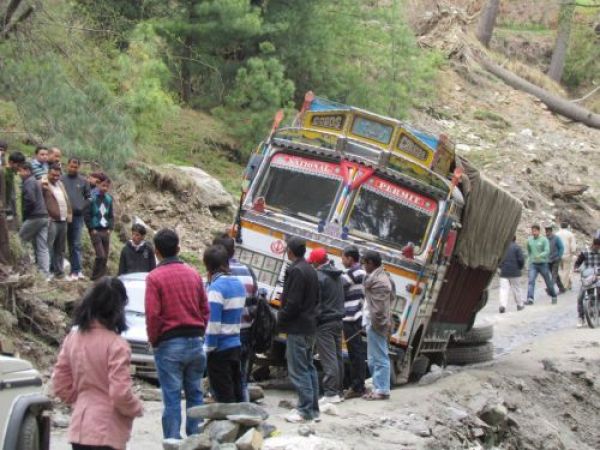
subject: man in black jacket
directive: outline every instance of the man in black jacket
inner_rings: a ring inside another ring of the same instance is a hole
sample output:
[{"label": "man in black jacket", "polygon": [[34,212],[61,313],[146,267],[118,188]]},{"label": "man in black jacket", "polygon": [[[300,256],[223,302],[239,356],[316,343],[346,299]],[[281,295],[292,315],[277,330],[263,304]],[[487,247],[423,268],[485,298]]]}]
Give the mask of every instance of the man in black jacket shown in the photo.
[{"label": "man in black jacket", "polygon": [[287,256],[291,263],[286,272],[283,290],[281,297],[281,308],[278,314],[278,323],[281,332],[287,333],[287,343],[286,354],[288,369],[288,375],[295,387],[299,398],[297,409],[293,410],[285,419],[289,422],[296,423],[319,419],[319,411],[318,398],[319,390],[317,373],[313,361],[313,348],[315,341],[317,310],[319,295],[319,285],[316,271],[307,262],[304,258],[306,251],[305,241],[295,236],[287,240]]},{"label": "man in black jacket", "polygon": [[23,223],[19,232],[19,236],[23,242],[32,242],[36,257],[36,261],[39,269],[46,277],[50,277],[49,268],[48,229],[48,214],[40,183],[36,180],[32,173],[32,168],[30,163],[23,163],[18,170],[19,176],[23,179],[22,192],[22,211]]},{"label": "man in black jacket", "polygon": [[132,239],[127,242],[121,251],[118,275],[140,272],[150,272],[156,267],[156,263],[154,254],[154,250],[151,244],[145,240],[146,232],[146,227],[136,222],[132,227]]},{"label": "man in black jacket", "polygon": [[342,334],[342,320],[344,316],[344,291],[341,277],[343,272],[334,266],[333,261],[329,260],[325,249],[320,247],[312,250],[307,261],[316,268],[320,289],[320,297],[317,320],[317,327],[316,344],[324,374],[322,381],[324,396],[320,401],[320,405],[327,403],[339,403],[343,400],[339,397],[343,392],[343,375]]},{"label": "man in black jacket", "polygon": [[513,240],[507,249],[503,259],[500,265],[500,287],[499,304],[500,302],[499,313],[505,313],[508,302],[508,299],[511,293],[517,305],[518,312],[524,308],[524,303],[521,291],[520,282],[521,272],[524,266],[525,262],[523,251],[516,242],[516,237],[513,237]]}]

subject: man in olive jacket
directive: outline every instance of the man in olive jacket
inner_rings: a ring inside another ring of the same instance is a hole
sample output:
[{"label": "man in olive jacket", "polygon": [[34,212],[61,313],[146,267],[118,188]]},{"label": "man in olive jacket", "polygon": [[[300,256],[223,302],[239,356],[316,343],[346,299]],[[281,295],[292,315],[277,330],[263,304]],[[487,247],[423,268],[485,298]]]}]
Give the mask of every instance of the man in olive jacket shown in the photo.
[{"label": "man in olive jacket", "polygon": [[367,357],[369,370],[372,375],[374,390],[362,397],[368,400],[388,400],[390,395],[390,361],[388,351],[388,337],[390,333],[392,324],[391,309],[391,303],[395,296],[395,287],[389,275],[385,272],[380,254],[375,251],[365,251],[362,260],[367,275],[363,283],[365,291],[365,308],[363,319],[367,332]]},{"label": "man in olive jacket", "polygon": [[305,241],[295,236],[287,240],[287,256],[291,263],[286,272],[283,290],[281,298],[281,308],[278,314],[278,324],[281,332],[287,333],[286,354],[288,369],[288,376],[294,385],[299,397],[298,406],[285,418],[288,422],[297,423],[318,419],[319,415],[318,395],[319,390],[317,373],[313,361],[313,349],[315,342],[317,315],[317,309],[319,298],[319,285],[316,271],[311,266],[304,258],[306,251]]}]

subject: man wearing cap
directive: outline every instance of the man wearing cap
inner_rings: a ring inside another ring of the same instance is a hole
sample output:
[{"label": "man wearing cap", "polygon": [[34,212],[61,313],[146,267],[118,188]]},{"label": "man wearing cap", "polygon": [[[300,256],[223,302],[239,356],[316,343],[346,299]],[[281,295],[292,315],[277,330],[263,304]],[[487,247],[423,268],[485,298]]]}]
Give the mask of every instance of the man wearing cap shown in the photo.
[{"label": "man wearing cap", "polygon": [[298,406],[284,419],[289,422],[298,423],[319,419],[319,405],[318,400],[319,390],[317,373],[313,361],[313,348],[315,341],[319,295],[319,285],[317,273],[304,258],[306,251],[306,243],[302,238],[292,237],[287,240],[287,254],[290,264],[286,271],[285,279],[281,299],[281,308],[278,313],[278,325],[281,332],[287,333],[286,352],[288,375],[298,394]]},{"label": "man wearing cap", "polygon": [[334,267],[333,261],[329,260],[325,249],[320,247],[314,249],[309,256],[308,261],[317,271],[320,293],[320,298],[317,317],[317,327],[316,344],[324,374],[322,384],[324,396],[320,401],[320,405],[327,403],[340,403],[343,398],[343,391],[343,359],[341,342],[343,325],[342,320],[344,316],[344,291],[341,277],[343,272]]},{"label": "man wearing cap", "polygon": [[548,224],[545,228],[546,236],[548,240],[550,249],[549,260],[549,269],[551,274],[553,285],[556,284],[560,293],[564,293],[565,289],[559,277],[559,270],[560,262],[564,253],[564,246],[562,241],[553,231],[553,224]]}]

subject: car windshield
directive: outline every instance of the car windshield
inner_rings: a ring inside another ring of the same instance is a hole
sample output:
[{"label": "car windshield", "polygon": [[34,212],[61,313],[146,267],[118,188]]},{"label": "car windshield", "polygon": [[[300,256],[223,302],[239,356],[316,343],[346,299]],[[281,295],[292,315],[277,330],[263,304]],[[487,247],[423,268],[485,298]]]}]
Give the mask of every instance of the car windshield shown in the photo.
[{"label": "car windshield", "polygon": [[267,208],[276,210],[292,216],[298,217],[315,222],[326,219],[331,210],[342,181],[338,164],[281,153],[272,157],[270,169],[258,196],[264,197]]},{"label": "car windshield", "polygon": [[145,298],[146,282],[143,280],[129,280],[124,282],[126,289],[128,297],[128,303],[125,310],[143,314],[144,314],[145,310]]},{"label": "car windshield", "polygon": [[373,177],[362,187],[356,197],[348,225],[351,233],[389,245],[400,248],[410,243],[421,249],[428,229],[429,223],[437,208],[435,201],[381,178]]}]

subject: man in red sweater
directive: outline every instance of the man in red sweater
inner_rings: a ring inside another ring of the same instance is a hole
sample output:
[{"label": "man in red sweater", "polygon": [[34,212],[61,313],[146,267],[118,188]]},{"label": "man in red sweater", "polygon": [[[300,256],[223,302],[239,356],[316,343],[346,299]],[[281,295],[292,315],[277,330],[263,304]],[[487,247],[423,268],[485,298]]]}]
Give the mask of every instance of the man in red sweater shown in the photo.
[{"label": "man in red sweater", "polygon": [[[148,338],[154,350],[154,357],[162,392],[164,407],[162,419],[163,434],[165,439],[181,439],[181,409],[180,398],[182,387],[185,393],[186,409],[203,403],[201,383],[206,366],[206,356],[203,348],[205,329],[209,319],[209,307],[202,280],[197,272],[178,258],[179,248],[179,238],[173,230],[161,229],[154,237],[155,252],[160,264],[148,275],[145,298],[146,325]],[[187,418],[186,423],[186,435],[199,433],[200,420]]]}]

